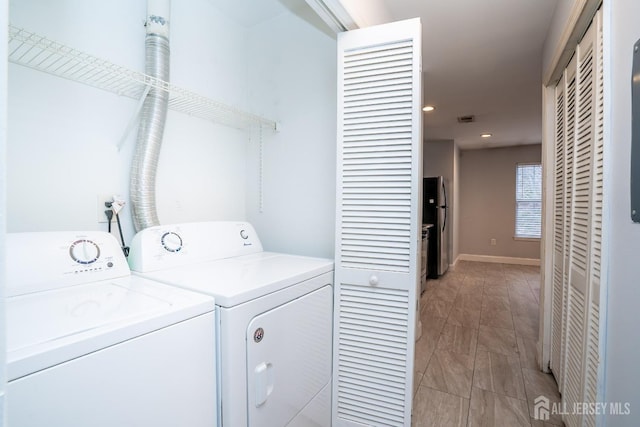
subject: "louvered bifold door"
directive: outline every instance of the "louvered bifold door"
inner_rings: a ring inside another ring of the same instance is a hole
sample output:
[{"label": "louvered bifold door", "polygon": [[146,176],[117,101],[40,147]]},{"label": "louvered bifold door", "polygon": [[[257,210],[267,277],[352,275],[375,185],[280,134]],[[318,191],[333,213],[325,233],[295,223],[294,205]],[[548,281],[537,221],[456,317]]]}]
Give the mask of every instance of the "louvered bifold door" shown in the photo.
[{"label": "louvered bifold door", "polygon": [[590,411],[578,411],[583,403],[594,404],[603,399],[597,394],[602,377],[600,366],[600,324],[599,317],[600,285],[602,258],[604,176],[603,172],[604,124],[604,108],[602,14],[600,9],[580,42],[555,91],[555,150],[553,230],[554,243],[551,324],[551,354],[550,367],[558,383],[565,411],[562,417],[567,426],[596,426],[596,415]]},{"label": "louvered bifold door", "polygon": [[[568,292],[566,352],[566,371],[564,375],[563,400],[570,407],[584,401],[585,378],[586,322],[589,305],[589,274],[591,267],[591,218],[593,181],[592,170],[594,153],[596,105],[595,101],[596,87],[595,82],[596,46],[595,29],[592,25],[579,44],[577,50],[576,99],[576,125],[573,144],[573,193],[571,235],[571,245],[569,261],[570,275]],[[582,425],[582,414],[570,412],[566,417],[565,422],[568,427]]]},{"label": "louvered bifold door", "polygon": [[556,334],[560,334],[559,361],[557,366],[552,365],[552,369],[558,383],[560,392],[564,394],[567,361],[568,313],[568,300],[570,276],[570,263],[573,203],[574,171],[574,154],[576,122],[576,96],[577,60],[574,56],[565,70],[561,81],[564,88],[564,102],[563,115],[565,119],[564,126],[564,148],[563,152],[564,156],[564,192],[562,212],[563,217],[562,222],[563,230],[561,243],[562,249],[562,276],[561,289],[553,290],[559,294],[557,303],[561,303],[562,312],[556,321],[561,323]]},{"label": "louvered bifold door", "polygon": [[409,426],[411,421],[412,386],[419,259],[421,187],[422,178],[421,95],[421,25],[418,19],[341,33],[338,37],[338,110],[337,189],[333,403],[333,426],[379,425],[392,426]]},{"label": "louvered bifold door", "polygon": [[[598,388],[599,354],[599,332],[600,326],[599,317],[600,285],[602,254],[602,245],[604,166],[604,101],[603,68],[603,41],[602,10],[599,10],[592,25],[594,33],[594,136],[592,171],[591,207],[591,222],[590,227],[591,245],[587,292],[587,312],[585,334],[584,394],[582,400],[586,402],[595,402],[599,400],[597,393]],[[583,424],[587,426],[596,426],[596,416],[588,413],[584,415]]]},{"label": "louvered bifold door", "polygon": [[551,369],[554,373],[560,387],[560,379],[562,378],[561,363],[563,332],[565,323],[563,315],[564,311],[565,283],[565,271],[564,264],[565,260],[564,249],[564,223],[565,215],[564,211],[565,201],[565,152],[566,148],[565,139],[565,100],[564,79],[555,88],[555,126],[554,179],[553,246],[552,308],[551,359]]}]

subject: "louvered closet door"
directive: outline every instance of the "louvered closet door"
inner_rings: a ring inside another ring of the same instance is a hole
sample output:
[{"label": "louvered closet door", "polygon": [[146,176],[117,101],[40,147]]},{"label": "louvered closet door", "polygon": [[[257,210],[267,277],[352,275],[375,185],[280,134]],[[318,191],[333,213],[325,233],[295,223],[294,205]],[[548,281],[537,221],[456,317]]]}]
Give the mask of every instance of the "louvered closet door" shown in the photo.
[{"label": "louvered closet door", "polygon": [[[586,350],[585,329],[588,305],[588,274],[590,270],[591,237],[592,171],[595,135],[595,29],[592,25],[578,46],[577,53],[576,129],[574,143],[573,196],[570,264],[570,276],[568,294],[566,369],[563,399],[568,404],[583,402],[585,350]],[[567,425],[582,425],[582,417],[578,414],[567,415]]]},{"label": "louvered closet door", "polygon": [[333,426],[377,425],[410,426],[411,412],[417,286],[420,272],[419,264],[420,216],[422,171],[421,102],[421,24],[417,19],[339,34],[338,42],[338,133],[334,351]]},{"label": "louvered closet door", "polygon": [[[594,66],[594,98],[594,140],[592,158],[591,220],[590,229],[591,242],[590,260],[587,281],[587,312],[585,332],[584,391],[582,400],[588,402],[597,402],[599,359],[599,330],[600,326],[599,314],[602,235],[603,196],[604,172],[603,168],[604,140],[603,41],[602,9],[597,14],[592,27],[593,34]],[[585,426],[596,426],[595,415],[585,415],[583,420]]]},{"label": "louvered closet door", "polygon": [[562,378],[561,359],[564,324],[565,326],[564,316],[565,292],[564,283],[566,283],[564,248],[565,214],[564,210],[565,204],[566,176],[565,152],[566,148],[565,139],[565,86],[563,78],[555,90],[555,150],[554,173],[554,205],[553,238],[553,273],[552,298],[552,314],[551,370],[554,372],[560,387],[560,379]]},{"label": "louvered closet door", "polygon": [[551,348],[551,368],[558,382],[563,401],[568,413],[562,417],[567,426],[596,426],[595,415],[574,413],[572,409],[576,403],[596,403],[599,377],[599,308],[602,229],[603,181],[603,87],[602,15],[601,10],[577,47],[576,52],[556,90],[556,121],[554,189],[554,241]]},{"label": "louvered closet door", "polygon": [[[564,119],[562,139],[561,141],[564,145],[561,155],[563,159],[556,159],[561,163],[557,166],[564,167],[562,187],[564,191],[562,198],[562,210],[557,212],[564,217],[560,219],[556,218],[554,223],[562,223],[562,230],[557,230],[562,239],[557,243],[561,248],[561,258],[556,260],[562,270],[562,282],[557,284],[560,288],[554,288],[554,304],[561,307],[561,313],[557,313],[553,326],[557,326],[557,330],[552,330],[552,337],[560,337],[559,346],[554,349],[556,353],[552,355],[552,368],[562,394],[564,388],[566,365],[566,349],[568,318],[568,299],[570,275],[570,260],[573,206],[574,168],[574,154],[576,119],[576,96],[577,60],[574,56],[565,70],[561,83],[563,87],[564,99],[562,114]],[[558,361],[557,365],[553,364],[554,359]]]}]

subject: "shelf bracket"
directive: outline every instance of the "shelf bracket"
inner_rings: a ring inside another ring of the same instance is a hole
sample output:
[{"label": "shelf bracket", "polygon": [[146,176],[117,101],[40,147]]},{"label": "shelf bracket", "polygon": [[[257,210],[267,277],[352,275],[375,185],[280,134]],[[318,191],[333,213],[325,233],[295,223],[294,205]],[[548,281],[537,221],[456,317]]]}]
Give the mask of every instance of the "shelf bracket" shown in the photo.
[{"label": "shelf bracket", "polygon": [[133,128],[137,125],[138,119],[146,98],[151,88],[150,84],[146,86],[143,93],[137,105],[133,115],[126,127],[118,143],[117,148],[118,153],[122,148]]},{"label": "shelf bracket", "polygon": [[264,148],[263,137],[262,126],[259,126],[259,187],[259,213],[264,213],[264,193],[263,195],[264,189],[263,183],[264,177]]}]

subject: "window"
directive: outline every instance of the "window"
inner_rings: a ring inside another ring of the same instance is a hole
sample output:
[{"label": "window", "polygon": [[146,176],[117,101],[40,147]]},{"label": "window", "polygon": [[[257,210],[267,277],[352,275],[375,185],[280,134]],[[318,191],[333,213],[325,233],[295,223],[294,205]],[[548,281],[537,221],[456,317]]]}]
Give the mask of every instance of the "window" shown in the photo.
[{"label": "window", "polygon": [[541,164],[516,164],[516,217],[515,238],[541,238],[541,232],[542,176]]}]

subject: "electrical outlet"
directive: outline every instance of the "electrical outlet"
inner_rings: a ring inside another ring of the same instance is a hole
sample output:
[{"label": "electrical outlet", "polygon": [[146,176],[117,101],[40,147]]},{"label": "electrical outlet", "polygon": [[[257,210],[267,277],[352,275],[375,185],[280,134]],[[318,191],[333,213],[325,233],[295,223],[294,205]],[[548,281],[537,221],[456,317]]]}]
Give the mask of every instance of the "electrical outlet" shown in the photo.
[{"label": "electrical outlet", "polygon": [[[98,194],[96,198],[97,217],[98,223],[107,223],[108,220],[105,214],[105,210],[109,210],[108,209],[105,204],[107,202],[113,202],[113,194]],[[111,221],[112,223],[116,221],[114,216]]]},{"label": "electrical outlet", "polygon": [[493,238],[490,240],[490,244],[493,246],[496,246],[497,244],[497,242],[495,238]]}]

